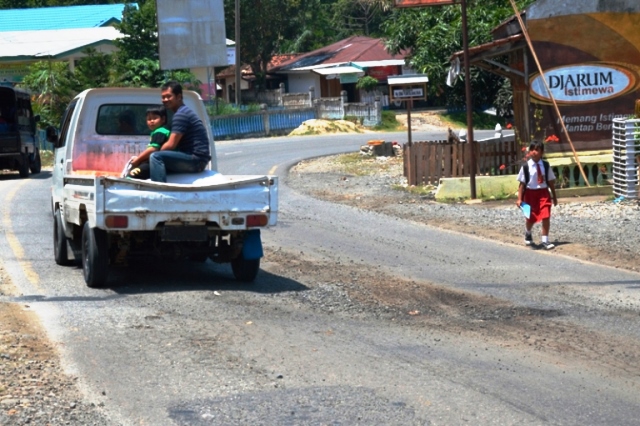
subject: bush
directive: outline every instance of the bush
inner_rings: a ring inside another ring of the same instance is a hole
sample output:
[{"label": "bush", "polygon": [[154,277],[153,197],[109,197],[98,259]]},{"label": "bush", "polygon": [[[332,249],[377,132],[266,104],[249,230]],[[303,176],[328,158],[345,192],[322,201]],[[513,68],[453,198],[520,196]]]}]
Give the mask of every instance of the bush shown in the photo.
[{"label": "bush", "polygon": [[362,125],[364,119],[356,116],[354,116],[348,115],[350,116],[345,116],[343,120],[352,122],[357,125]]},{"label": "bush", "polygon": [[374,127],[374,130],[383,131],[397,131],[402,125],[397,121],[396,116],[396,112],[388,110],[382,110],[382,122],[378,125]]},{"label": "bush", "polygon": [[216,101],[206,101],[205,104],[207,112],[210,117],[256,112],[260,110],[260,104],[241,105],[238,107],[237,105],[228,103],[223,100],[219,99]]},{"label": "bush", "polygon": [[365,90],[363,91],[369,92],[376,89],[378,85],[378,80],[370,76],[366,76],[359,78],[356,84],[356,88],[360,90]]}]

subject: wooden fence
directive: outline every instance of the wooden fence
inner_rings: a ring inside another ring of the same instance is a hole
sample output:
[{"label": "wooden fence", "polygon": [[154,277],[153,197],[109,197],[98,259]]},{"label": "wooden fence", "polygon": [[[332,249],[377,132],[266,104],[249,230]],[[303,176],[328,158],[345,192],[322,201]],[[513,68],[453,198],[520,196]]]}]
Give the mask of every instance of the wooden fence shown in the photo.
[{"label": "wooden fence", "polygon": [[[441,178],[470,176],[471,154],[470,144],[463,142],[453,142],[445,141],[421,141],[403,145],[403,152],[404,173],[409,185],[438,185]],[[522,162],[522,154],[520,146],[513,140],[504,140],[500,138],[487,141],[476,142],[476,175],[503,175],[516,174]]]}]

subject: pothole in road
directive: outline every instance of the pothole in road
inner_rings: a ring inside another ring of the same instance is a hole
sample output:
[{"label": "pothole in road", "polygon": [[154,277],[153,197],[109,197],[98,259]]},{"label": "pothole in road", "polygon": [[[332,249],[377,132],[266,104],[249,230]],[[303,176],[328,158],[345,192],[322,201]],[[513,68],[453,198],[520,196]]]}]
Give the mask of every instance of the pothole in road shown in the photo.
[{"label": "pothole in road", "polygon": [[518,306],[501,299],[447,288],[427,282],[420,282],[389,275],[375,268],[352,263],[336,262],[313,258],[282,250],[267,250],[264,268],[270,272],[299,282],[310,290],[288,293],[297,301],[315,310],[356,318],[389,321],[412,327],[424,327],[459,336],[466,336],[484,343],[521,350],[534,350],[557,357],[574,359],[578,362],[594,363],[618,371],[640,373],[640,345],[637,340],[585,327],[578,319],[559,310],[536,307]]}]

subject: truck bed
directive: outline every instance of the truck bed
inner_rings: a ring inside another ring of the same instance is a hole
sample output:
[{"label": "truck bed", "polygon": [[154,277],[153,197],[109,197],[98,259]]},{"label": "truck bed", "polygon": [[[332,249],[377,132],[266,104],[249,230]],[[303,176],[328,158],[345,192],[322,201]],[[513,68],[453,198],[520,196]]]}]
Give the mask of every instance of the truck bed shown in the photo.
[{"label": "truck bed", "polygon": [[91,210],[95,206],[96,226],[104,229],[104,217],[116,214],[129,216],[129,226],[131,230],[153,230],[161,222],[214,222],[227,229],[234,229],[238,227],[224,225],[232,216],[250,213],[269,213],[269,225],[275,225],[277,220],[277,187],[274,183],[274,177],[264,176],[224,175],[211,171],[205,171],[198,174],[183,174],[169,175],[170,182],[165,183],[141,180],[112,177],[67,176],[64,187],[67,203],[77,204],[71,211],[78,210],[79,205],[94,198],[95,202],[86,202],[86,208]]}]

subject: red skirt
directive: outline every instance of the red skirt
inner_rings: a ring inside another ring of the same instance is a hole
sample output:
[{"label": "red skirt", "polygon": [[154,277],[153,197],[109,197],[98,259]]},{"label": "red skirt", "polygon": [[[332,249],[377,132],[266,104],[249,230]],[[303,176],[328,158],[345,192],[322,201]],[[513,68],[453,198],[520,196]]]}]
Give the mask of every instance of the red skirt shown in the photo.
[{"label": "red skirt", "polygon": [[531,206],[531,212],[529,222],[537,223],[550,217],[552,203],[548,187],[543,189],[526,189],[524,196],[524,201]]}]

